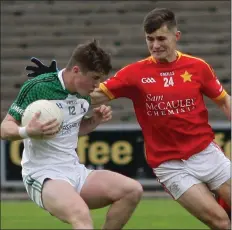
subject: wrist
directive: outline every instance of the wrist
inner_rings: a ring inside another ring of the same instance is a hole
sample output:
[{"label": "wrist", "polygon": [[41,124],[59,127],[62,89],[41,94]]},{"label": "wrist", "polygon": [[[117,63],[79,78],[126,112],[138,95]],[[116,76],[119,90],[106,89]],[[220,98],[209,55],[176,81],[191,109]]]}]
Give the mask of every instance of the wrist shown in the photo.
[{"label": "wrist", "polygon": [[101,121],[98,117],[93,116],[89,118],[91,123],[92,124],[97,126],[98,125],[102,122]]},{"label": "wrist", "polygon": [[26,129],[26,125],[25,127],[20,127],[18,128],[19,136],[24,139],[28,138],[29,137],[28,133]]}]

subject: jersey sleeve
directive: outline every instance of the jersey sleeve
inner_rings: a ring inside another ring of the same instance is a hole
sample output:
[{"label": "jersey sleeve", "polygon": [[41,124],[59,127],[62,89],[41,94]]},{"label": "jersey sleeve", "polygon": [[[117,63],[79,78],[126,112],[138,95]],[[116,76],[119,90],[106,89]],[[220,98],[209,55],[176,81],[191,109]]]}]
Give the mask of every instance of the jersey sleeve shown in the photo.
[{"label": "jersey sleeve", "polygon": [[227,94],[222,85],[218,79],[212,67],[206,63],[204,63],[204,65],[202,67],[203,74],[202,85],[202,93],[208,97],[214,100],[219,100],[223,98]]},{"label": "jersey sleeve", "polygon": [[26,82],[25,82],[20,91],[17,97],[10,107],[8,111],[8,113],[18,121],[21,121],[21,119],[25,109],[26,109],[28,105],[37,100],[38,100],[38,93],[37,86],[31,82],[30,80]]},{"label": "jersey sleeve", "polygon": [[120,70],[113,76],[102,83],[100,84],[99,88],[111,99],[122,97],[125,97],[130,99],[133,97],[134,89],[132,81],[130,81],[130,78],[133,78],[133,73],[132,73],[130,68],[127,66]]}]

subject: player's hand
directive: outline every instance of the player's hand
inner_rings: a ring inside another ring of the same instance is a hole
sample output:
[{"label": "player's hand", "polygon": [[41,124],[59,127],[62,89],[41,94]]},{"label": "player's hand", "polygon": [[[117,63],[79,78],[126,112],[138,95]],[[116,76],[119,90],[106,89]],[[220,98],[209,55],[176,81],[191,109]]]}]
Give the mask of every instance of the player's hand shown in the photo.
[{"label": "player's hand", "polygon": [[48,121],[43,123],[39,121],[39,118],[41,113],[40,112],[36,112],[32,119],[27,126],[26,129],[27,132],[29,137],[40,138],[44,138],[49,137],[49,136],[59,132],[60,126],[59,121],[58,123],[57,119],[52,119]]},{"label": "player's hand", "polygon": [[96,121],[94,122],[104,123],[112,119],[112,110],[110,106],[102,105],[98,107],[93,109],[93,119]]},{"label": "player's hand", "polygon": [[42,74],[47,73],[57,72],[58,70],[56,61],[54,59],[51,63],[50,66],[47,66],[42,63],[38,58],[34,57],[32,57],[31,60],[31,62],[35,64],[37,66],[26,66],[25,70],[26,69],[28,71],[32,71],[32,72],[27,74],[28,77],[31,78],[37,77],[37,76]]}]

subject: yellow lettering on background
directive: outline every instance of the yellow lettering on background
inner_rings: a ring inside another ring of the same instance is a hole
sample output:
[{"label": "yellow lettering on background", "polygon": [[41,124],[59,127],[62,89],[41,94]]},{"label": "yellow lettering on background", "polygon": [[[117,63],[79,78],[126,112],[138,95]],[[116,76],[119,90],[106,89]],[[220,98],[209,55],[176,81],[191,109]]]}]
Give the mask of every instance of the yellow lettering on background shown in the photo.
[{"label": "yellow lettering on background", "polygon": [[107,142],[100,141],[96,141],[91,144],[89,148],[89,159],[91,163],[98,165],[100,165],[108,163],[110,159],[110,148]]},{"label": "yellow lettering on background", "polygon": [[16,165],[21,166],[21,161],[20,146],[22,142],[22,140],[17,140],[19,141],[14,141],[10,142],[9,153],[10,151],[9,155],[10,153],[10,159],[12,163]]},{"label": "yellow lettering on background", "polygon": [[112,146],[112,161],[116,164],[120,165],[124,165],[129,164],[132,160],[132,155],[133,149],[131,144],[127,141],[116,141]]},{"label": "yellow lettering on background", "polygon": [[214,141],[222,148],[223,148],[225,154],[230,160],[231,158],[231,140],[229,140],[225,141],[225,133],[221,132],[217,132],[216,134],[215,132],[215,137]]}]

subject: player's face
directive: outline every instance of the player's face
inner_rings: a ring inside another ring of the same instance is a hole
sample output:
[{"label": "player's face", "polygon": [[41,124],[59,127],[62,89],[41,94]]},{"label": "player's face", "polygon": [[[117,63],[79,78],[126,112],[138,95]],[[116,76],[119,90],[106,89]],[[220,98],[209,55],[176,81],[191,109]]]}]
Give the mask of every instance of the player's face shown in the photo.
[{"label": "player's face", "polygon": [[175,29],[171,30],[168,29],[166,25],[164,25],[159,29],[150,34],[145,33],[146,38],[146,42],[150,53],[156,60],[163,62],[169,62],[175,60],[176,54],[176,44],[177,42],[180,38],[180,32]]},{"label": "player's face", "polygon": [[74,87],[76,92],[83,96],[89,95],[90,93],[94,91],[95,88],[99,87],[100,82],[102,82],[105,76],[102,74],[95,72],[91,72],[91,71],[84,73],[80,71],[79,70],[76,74],[73,79],[73,87]]}]

